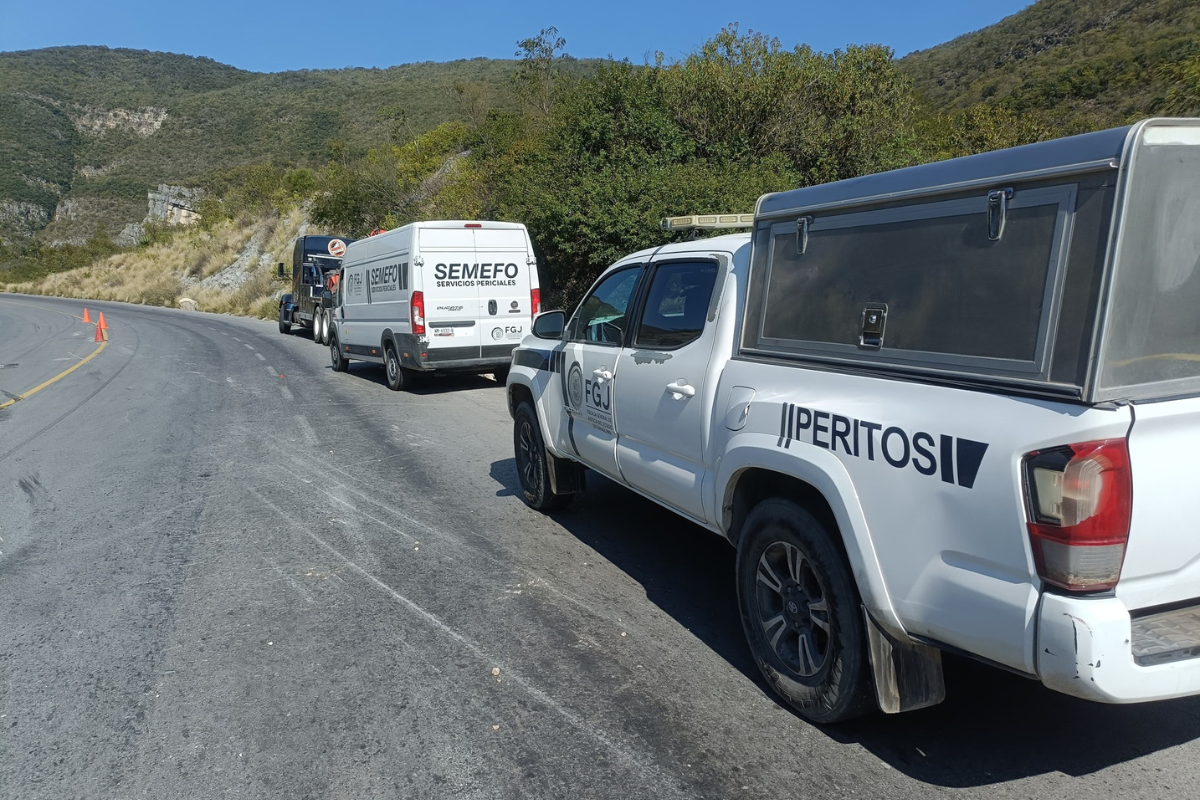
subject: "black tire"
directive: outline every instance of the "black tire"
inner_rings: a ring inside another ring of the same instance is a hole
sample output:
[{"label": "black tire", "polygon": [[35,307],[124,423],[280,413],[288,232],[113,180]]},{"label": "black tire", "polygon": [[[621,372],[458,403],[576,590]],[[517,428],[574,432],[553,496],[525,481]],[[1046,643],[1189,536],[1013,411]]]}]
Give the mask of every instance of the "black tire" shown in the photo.
[{"label": "black tire", "polygon": [[314,310],[314,315],[312,323],[312,338],[315,343],[322,344],[321,337],[321,313],[320,309]]},{"label": "black tire", "polygon": [[279,332],[283,334],[291,334],[291,324],[287,316],[284,305],[281,303],[279,310]]},{"label": "black tire", "polygon": [[384,351],[386,380],[389,388],[394,391],[401,391],[411,387],[412,379],[411,372],[402,366],[396,353],[394,345],[389,341],[385,346]]},{"label": "black tire", "polygon": [[770,498],[757,505],[746,519],[739,545],[736,570],[738,595],[744,631],[759,669],[772,688],[805,719],[817,723],[837,723],[872,712],[876,706],[860,599],[848,566],[830,531],[803,507],[789,500]]},{"label": "black tire", "polygon": [[330,342],[329,346],[332,366],[335,372],[340,372],[344,373],[348,371],[349,361],[345,357],[341,351],[339,342],[335,331],[330,337]]},{"label": "black tire", "polygon": [[556,494],[550,487],[547,465],[548,454],[545,448],[534,407],[527,401],[523,401],[518,407],[514,420],[514,445],[516,465],[524,501],[532,508],[543,511],[561,509],[573,500],[574,494]]},{"label": "black tire", "polygon": [[321,323],[320,328],[321,344],[327,345],[329,342],[331,322],[329,309],[328,311],[327,309],[322,311],[320,319]]}]

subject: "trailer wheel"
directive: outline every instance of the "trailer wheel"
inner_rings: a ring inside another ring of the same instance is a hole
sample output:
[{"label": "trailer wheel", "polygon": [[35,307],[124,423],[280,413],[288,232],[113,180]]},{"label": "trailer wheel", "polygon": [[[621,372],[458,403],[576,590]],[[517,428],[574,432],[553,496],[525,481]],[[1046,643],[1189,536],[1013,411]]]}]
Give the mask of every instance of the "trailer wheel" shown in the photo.
[{"label": "trailer wheel", "polygon": [[546,460],[551,456],[546,451],[534,407],[528,401],[524,401],[518,407],[514,420],[514,440],[515,460],[523,498],[527,505],[535,509],[545,511],[563,508],[573,500],[574,494],[555,494],[550,485]]},{"label": "trailer wheel", "polygon": [[279,309],[279,332],[285,334],[291,334],[291,324],[287,317],[286,311],[284,306],[281,302]]},{"label": "trailer wheel", "polygon": [[322,324],[323,314],[322,309],[319,308],[314,311],[313,328],[313,341],[319,344],[326,344],[323,338],[323,329]]},{"label": "trailer wheel", "polygon": [[335,372],[340,372],[344,373],[348,371],[349,360],[345,358],[341,351],[336,332],[332,332],[329,345],[331,361],[332,366]]},{"label": "trailer wheel", "polygon": [[871,712],[876,706],[858,593],[846,561],[823,524],[796,502],[772,497],[758,504],[746,519],[737,554],[736,582],[743,627],[753,655],[762,675],[781,698],[807,720],[817,723],[838,723]]},{"label": "trailer wheel", "polygon": [[400,391],[411,387],[412,377],[408,370],[401,366],[393,344],[389,341],[385,346],[385,368],[388,387],[394,391]]}]

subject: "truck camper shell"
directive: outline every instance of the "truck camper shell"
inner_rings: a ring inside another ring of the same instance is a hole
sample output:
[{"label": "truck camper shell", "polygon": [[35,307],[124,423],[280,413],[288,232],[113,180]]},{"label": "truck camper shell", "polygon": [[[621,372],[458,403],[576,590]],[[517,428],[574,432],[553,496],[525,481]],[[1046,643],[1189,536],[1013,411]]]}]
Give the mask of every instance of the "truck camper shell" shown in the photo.
[{"label": "truck camper shell", "polygon": [[758,202],[747,308],[739,349],[742,358],[799,360],[813,366],[1029,394],[1084,403],[1146,400],[1200,394],[1200,328],[1194,310],[1200,306],[1200,144],[1200,120],[1152,119],[1135,125],[762,196]]}]

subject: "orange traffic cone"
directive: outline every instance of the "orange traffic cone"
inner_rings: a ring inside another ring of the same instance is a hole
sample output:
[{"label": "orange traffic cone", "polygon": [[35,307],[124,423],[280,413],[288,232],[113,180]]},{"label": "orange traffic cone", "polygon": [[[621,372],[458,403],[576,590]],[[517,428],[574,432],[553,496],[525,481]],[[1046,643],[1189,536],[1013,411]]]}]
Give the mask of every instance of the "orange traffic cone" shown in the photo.
[{"label": "orange traffic cone", "polygon": [[92,321],[90,317],[88,309],[85,306],[82,321],[84,323],[91,323]]},{"label": "orange traffic cone", "polygon": [[103,330],[107,330],[108,328],[104,318],[103,312],[100,312],[97,324],[99,328]]},{"label": "orange traffic cone", "polygon": [[106,332],[97,323],[94,342],[102,342],[107,340]]}]

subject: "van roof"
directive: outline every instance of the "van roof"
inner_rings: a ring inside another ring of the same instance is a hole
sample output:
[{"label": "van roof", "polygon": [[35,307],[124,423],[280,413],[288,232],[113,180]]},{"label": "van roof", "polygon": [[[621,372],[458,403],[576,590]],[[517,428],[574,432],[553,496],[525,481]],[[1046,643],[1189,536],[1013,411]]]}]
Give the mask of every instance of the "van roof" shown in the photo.
[{"label": "van roof", "polygon": [[1118,168],[1130,133],[1136,125],[1118,128],[937,162],[767,195],[760,198],[755,211],[756,218],[770,217],[800,210],[885,202],[926,190],[947,191],[961,184],[964,189],[977,182],[1000,182],[1013,176],[1036,177],[1035,173],[1056,174]]}]

